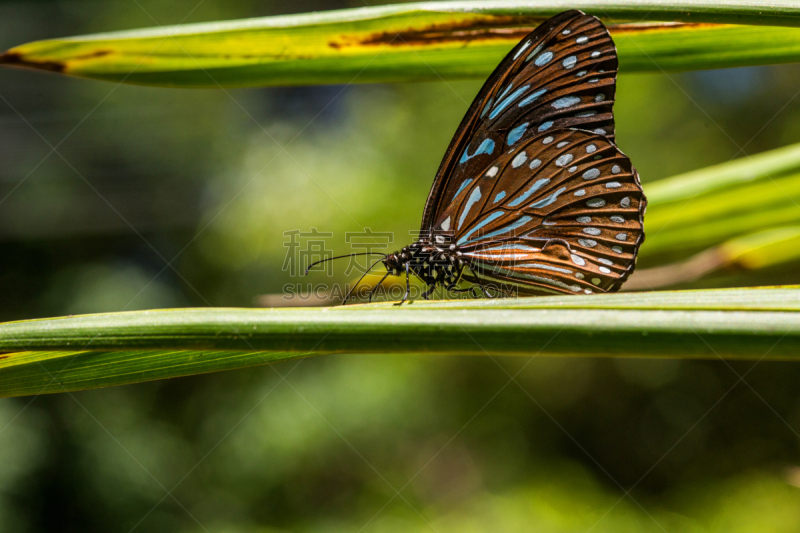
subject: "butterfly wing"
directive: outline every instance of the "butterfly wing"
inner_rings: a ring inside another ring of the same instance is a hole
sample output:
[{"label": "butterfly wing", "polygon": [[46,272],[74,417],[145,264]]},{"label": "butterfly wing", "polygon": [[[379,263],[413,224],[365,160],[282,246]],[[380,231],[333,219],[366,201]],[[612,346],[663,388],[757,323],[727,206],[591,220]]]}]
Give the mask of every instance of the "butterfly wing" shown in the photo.
[{"label": "butterfly wing", "polygon": [[597,18],[572,9],[544,22],[512,49],[488,79],[470,107],[450,144],[436,176],[423,213],[422,232],[429,231],[443,210],[474,177],[502,154],[542,131],[569,128],[580,128],[608,136],[613,142],[614,128],[612,111],[618,62],[615,47],[606,29]]},{"label": "butterfly wing", "polygon": [[585,131],[568,129],[542,133],[518,143],[514,149],[503,154],[478,174],[472,182],[462,188],[440,216],[435,226],[451,232],[464,260],[472,270],[464,275],[466,280],[480,283],[485,280],[513,283],[522,294],[605,292],[617,290],[633,270],[638,249],[644,239],[643,220],[646,204],[637,173],[630,161],[607,137]]}]

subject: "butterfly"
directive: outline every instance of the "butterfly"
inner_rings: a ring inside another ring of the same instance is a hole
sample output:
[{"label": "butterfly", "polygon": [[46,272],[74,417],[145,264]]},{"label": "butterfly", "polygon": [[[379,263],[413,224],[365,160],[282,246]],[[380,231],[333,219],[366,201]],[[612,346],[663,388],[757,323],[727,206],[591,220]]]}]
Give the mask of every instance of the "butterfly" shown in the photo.
[{"label": "butterfly", "polygon": [[[613,107],[618,63],[615,46],[606,28],[597,18],[572,9],[546,20],[514,47],[491,74],[469,108],[447,150],[435,178],[424,209],[419,240],[380,260],[387,269],[381,283],[390,275],[406,276],[405,303],[410,293],[409,276],[414,275],[427,285],[426,298],[439,286],[459,292],[480,287],[484,294],[511,293],[518,295],[585,294],[617,291],[633,271],[639,247],[644,239],[643,219],[647,204],[636,169],[615,144]],[[473,284],[471,289],[457,289],[462,280]]]}]

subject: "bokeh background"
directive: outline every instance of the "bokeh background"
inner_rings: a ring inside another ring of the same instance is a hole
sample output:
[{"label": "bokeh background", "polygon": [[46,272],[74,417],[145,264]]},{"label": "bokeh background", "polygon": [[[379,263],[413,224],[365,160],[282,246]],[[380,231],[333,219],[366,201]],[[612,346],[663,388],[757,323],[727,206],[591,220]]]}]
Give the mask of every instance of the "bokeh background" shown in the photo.
[{"label": "bokeh background", "polygon": [[[650,360],[448,357],[378,354],[370,356],[328,356],[222,373],[86,392],[0,400],[0,530],[17,532],[168,531],[239,533],[286,531],[582,532],[671,531],[800,531],[800,366],[793,363]],[[345,232],[394,232],[399,247],[417,225],[440,156],[482,81],[229,90],[177,90],[126,86],[17,70],[0,70],[0,320],[11,320],[71,314],[185,306],[253,306],[261,295],[281,293],[287,283],[307,283],[284,270],[286,231],[331,231],[330,249],[346,252]],[[800,141],[799,66],[785,65],[690,73],[620,75],[616,108],[618,144],[634,161],[645,183],[742,156]],[[0,1],[0,49],[43,38],[148,26],[360,6],[361,2],[177,0],[42,0],[34,2]],[[686,287],[797,283],[796,264],[756,273],[725,271]],[[343,264],[311,281],[347,282]]]}]

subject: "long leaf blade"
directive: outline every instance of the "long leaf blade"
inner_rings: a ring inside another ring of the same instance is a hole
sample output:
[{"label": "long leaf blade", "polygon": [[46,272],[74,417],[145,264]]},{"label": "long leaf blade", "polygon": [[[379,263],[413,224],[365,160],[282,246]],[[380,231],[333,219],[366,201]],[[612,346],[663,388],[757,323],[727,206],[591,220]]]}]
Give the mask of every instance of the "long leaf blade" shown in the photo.
[{"label": "long leaf blade", "polygon": [[800,287],[616,294],[610,295],[416,303],[402,308],[381,304],[328,309],[255,310],[243,309],[186,309],[93,315],[0,324],[0,348],[7,351],[0,357],[0,397],[84,389],[238,368],[304,356],[337,353],[407,353],[497,355],[530,355],[771,359],[798,359],[800,348]]},{"label": "long leaf blade", "polygon": [[[411,81],[485,77],[516,42],[545,18],[566,9],[581,8],[600,17],[608,24],[617,43],[623,72],[717,68],[797,61],[800,57],[800,6],[791,2],[667,2],[660,0],[629,2],[571,2],[548,0],[533,5],[513,1],[433,2],[362,8],[319,13],[147,29],[34,42],[15,47],[0,56],[0,64],[49,70],[77,76],[138,84],[182,87],[253,86]],[[648,21],[670,21],[655,26]],[[736,27],[729,23],[757,25]]]}]

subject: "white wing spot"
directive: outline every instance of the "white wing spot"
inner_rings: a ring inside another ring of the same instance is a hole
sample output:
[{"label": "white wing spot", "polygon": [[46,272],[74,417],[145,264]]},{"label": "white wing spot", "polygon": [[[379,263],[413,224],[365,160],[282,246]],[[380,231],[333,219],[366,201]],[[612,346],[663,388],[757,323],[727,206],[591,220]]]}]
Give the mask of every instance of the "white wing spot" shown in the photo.
[{"label": "white wing spot", "polygon": [[625,222],[624,218],[619,216],[612,216],[611,219],[611,221],[616,223],[620,223],[620,224]]},{"label": "white wing spot", "polygon": [[530,53],[530,54],[526,57],[525,62],[531,61],[530,60],[541,51],[544,45],[542,44],[538,44]]},{"label": "white wing spot", "polygon": [[594,78],[589,80],[589,83],[596,83],[600,80],[598,78]]},{"label": "white wing spot", "polygon": [[595,236],[599,236],[602,233],[600,229],[591,227],[586,227],[588,228],[583,228],[583,232],[589,235]]},{"label": "white wing spot", "polygon": [[563,35],[567,35],[571,33],[571,30],[567,29],[563,30],[562,33]]},{"label": "white wing spot", "polygon": [[555,160],[555,165],[561,167],[565,166],[570,163],[573,159],[573,155],[571,154],[564,154],[559,157]]},{"label": "white wing spot", "polygon": [[596,129],[593,132],[600,135],[605,135],[606,133],[606,131],[604,129],[600,128]]},{"label": "white wing spot", "polygon": [[600,198],[594,198],[596,199],[591,199],[586,202],[586,206],[594,208],[598,208],[602,207],[606,205],[606,201],[604,199]]},{"label": "white wing spot", "polygon": [[493,166],[486,172],[486,176],[488,177],[492,177],[496,176],[499,171],[499,169],[497,166]]},{"label": "white wing spot", "polygon": [[546,64],[550,61],[551,61],[553,57],[553,53],[549,51],[547,51],[538,56],[534,62],[537,66],[542,66]]},{"label": "white wing spot", "polygon": [[524,151],[520,153],[513,159],[512,164],[512,168],[517,168],[524,164],[527,160],[527,156],[525,151]]},{"label": "white wing spot", "polygon": [[600,56],[601,54],[601,52],[599,51],[594,51],[596,52],[592,52],[591,55],[592,58],[596,58]]},{"label": "white wing spot", "polygon": [[551,104],[553,108],[560,109],[567,108],[572,106],[578,103],[580,103],[581,99],[575,96],[569,96],[563,97],[558,99]]},{"label": "white wing spot", "polygon": [[624,197],[620,202],[620,206],[624,208],[626,208],[630,207],[631,203],[631,199],[628,197]]},{"label": "white wing spot", "polygon": [[549,137],[544,138],[542,142],[544,144],[550,144],[555,139],[551,136],[547,136]]},{"label": "white wing spot", "polygon": [[617,174],[621,172],[621,168],[617,165],[614,165],[611,170],[612,174]]},{"label": "white wing spot", "polygon": [[578,44],[582,44],[588,41],[588,37],[586,36],[581,36],[576,39],[576,43]]},{"label": "white wing spot", "polygon": [[568,169],[570,173],[574,173],[577,169],[579,167],[575,166],[573,166]]},{"label": "white wing spot", "polygon": [[586,69],[581,71],[579,71],[576,75],[576,77],[582,77],[586,75],[587,73]]},{"label": "white wing spot", "polygon": [[613,246],[612,249],[615,252],[622,255],[623,251],[622,247],[618,246]]},{"label": "white wing spot", "polygon": [[597,242],[593,240],[589,239],[578,239],[579,244],[582,246],[592,248],[596,246]]},{"label": "white wing spot", "polygon": [[613,264],[610,260],[603,258],[597,258],[598,261],[606,265],[613,266]]},{"label": "white wing spot", "polygon": [[447,231],[450,229],[451,219],[451,218],[449,215],[446,220],[443,222],[442,222],[441,226],[440,226],[442,230]]},{"label": "white wing spot", "polygon": [[574,193],[574,196],[579,197],[584,196],[586,193],[585,189],[580,189]]},{"label": "white wing spot", "polygon": [[606,274],[610,274],[611,272],[611,270],[606,267],[599,267],[599,271],[602,273]]},{"label": "white wing spot", "polygon": [[615,236],[616,240],[625,241],[627,240],[627,233],[620,233]]},{"label": "white wing spot", "polygon": [[517,59],[529,46],[531,41],[527,41],[516,53],[513,58],[513,59]]},{"label": "white wing spot", "polygon": [[600,176],[600,170],[595,168],[585,171],[582,176],[584,180],[589,180],[594,179]]},{"label": "white wing spot", "polygon": [[585,266],[586,262],[583,258],[577,255],[573,254],[571,254],[571,258],[574,263],[580,266]]},{"label": "white wing spot", "polygon": [[577,62],[577,57],[575,56],[569,56],[563,60],[562,64],[565,68],[569,69],[574,67]]},{"label": "white wing spot", "polygon": [[541,165],[541,160],[537,159],[535,159],[530,163],[529,167],[530,169],[534,169]]},{"label": "white wing spot", "polygon": [[595,102],[601,102],[605,100],[606,99],[606,95],[602,93],[599,94],[595,96]]},{"label": "white wing spot", "polygon": [[605,184],[606,188],[613,189],[622,187],[622,184],[618,182],[609,182]]},{"label": "white wing spot", "polygon": [[581,216],[577,218],[576,221],[580,223],[591,223],[591,217],[587,216]]},{"label": "white wing spot", "polygon": [[557,148],[561,148],[568,145],[570,143],[567,141],[563,141],[557,144]]},{"label": "white wing spot", "polygon": [[598,149],[597,148],[595,144],[590,144],[586,146],[586,153],[589,154],[594,152]]}]

